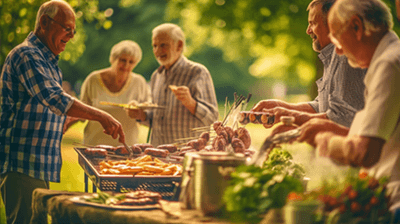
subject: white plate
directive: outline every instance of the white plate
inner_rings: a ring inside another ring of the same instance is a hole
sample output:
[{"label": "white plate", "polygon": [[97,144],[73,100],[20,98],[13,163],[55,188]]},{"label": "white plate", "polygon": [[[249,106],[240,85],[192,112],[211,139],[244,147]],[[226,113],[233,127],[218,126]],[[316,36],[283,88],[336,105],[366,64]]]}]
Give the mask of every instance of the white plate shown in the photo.
[{"label": "white plate", "polygon": [[164,106],[152,105],[145,105],[147,104],[142,105],[140,104],[135,106],[127,104],[121,104],[110,102],[101,101],[100,104],[105,105],[107,105],[119,107],[130,109],[161,109],[165,109],[165,107]]},{"label": "white plate", "polygon": [[91,202],[86,201],[85,199],[92,198],[92,196],[86,195],[81,195],[83,196],[78,196],[68,199],[76,204],[89,206],[101,208],[116,210],[148,210],[159,209],[162,207],[158,204],[146,205],[131,205],[133,206],[127,205],[110,205],[102,204]]}]

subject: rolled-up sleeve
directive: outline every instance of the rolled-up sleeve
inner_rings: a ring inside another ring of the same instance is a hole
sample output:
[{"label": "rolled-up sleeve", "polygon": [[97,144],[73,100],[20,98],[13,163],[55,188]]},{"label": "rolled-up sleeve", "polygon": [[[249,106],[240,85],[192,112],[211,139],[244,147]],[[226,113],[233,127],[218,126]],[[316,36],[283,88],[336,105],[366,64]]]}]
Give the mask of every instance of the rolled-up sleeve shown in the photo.
[{"label": "rolled-up sleeve", "polygon": [[18,78],[25,89],[31,97],[35,99],[46,107],[47,107],[55,114],[60,116],[65,115],[74,102],[73,97],[68,94],[64,92],[61,85],[55,80],[60,79],[62,83],[62,76],[61,71],[56,69],[50,70],[47,62],[40,57],[37,56],[40,54],[26,54],[21,58],[22,62],[16,67],[16,74],[19,74]]},{"label": "rolled-up sleeve", "polygon": [[319,107],[318,96],[312,101],[308,102],[308,104],[317,112],[315,113],[319,113]]},{"label": "rolled-up sleeve", "polygon": [[218,112],[218,106],[214,86],[212,81],[211,76],[207,70],[201,68],[201,72],[197,75],[195,79],[192,80],[194,91],[191,91],[194,93],[192,97],[197,101],[197,105],[196,109],[195,116],[199,119],[206,125],[212,124],[214,121],[218,120],[219,113]]}]

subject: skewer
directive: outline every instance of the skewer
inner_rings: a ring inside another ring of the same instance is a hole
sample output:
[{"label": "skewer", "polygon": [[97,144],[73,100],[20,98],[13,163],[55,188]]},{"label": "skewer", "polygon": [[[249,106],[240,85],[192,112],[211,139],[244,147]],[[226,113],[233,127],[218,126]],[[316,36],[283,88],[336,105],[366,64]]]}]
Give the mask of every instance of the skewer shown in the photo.
[{"label": "skewer", "polygon": [[[186,138],[174,139],[174,141],[183,141],[192,140],[199,139],[199,137],[188,137]],[[212,137],[210,134],[210,139],[214,138],[214,134]]]},{"label": "skewer", "polygon": [[183,141],[181,140],[185,141],[183,140],[189,140],[196,139],[199,137],[188,137],[184,138],[174,139],[176,141]]},{"label": "skewer", "polygon": [[229,111],[227,116],[226,116],[222,122],[222,126],[225,126],[227,122],[227,119],[231,113],[231,112],[234,106],[235,110],[241,103],[244,99],[245,98],[244,96],[240,96],[238,101],[233,104]]},{"label": "skewer", "polygon": [[73,145],[80,146],[82,146],[90,148],[101,148],[99,147],[95,146],[82,143],[74,142],[73,141]]},{"label": "skewer", "polygon": [[241,109],[243,110],[246,110],[247,105],[252,95],[253,94],[249,93],[245,103],[244,102]]},{"label": "skewer", "polygon": [[226,115],[226,110],[228,101],[228,97],[226,97],[224,108],[224,118]]},{"label": "skewer", "polygon": [[212,129],[212,127],[210,126],[205,126],[201,127],[193,128],[190,130],[194,131],[192,130],[199,130],[208,129]]}]

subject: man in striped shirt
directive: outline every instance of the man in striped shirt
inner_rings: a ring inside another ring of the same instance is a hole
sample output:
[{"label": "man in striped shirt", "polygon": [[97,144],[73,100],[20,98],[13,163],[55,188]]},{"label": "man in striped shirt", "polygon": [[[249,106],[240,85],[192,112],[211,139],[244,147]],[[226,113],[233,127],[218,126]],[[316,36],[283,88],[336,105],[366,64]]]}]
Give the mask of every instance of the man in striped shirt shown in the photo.
[{"label": "man in striped shirt", "polygon": [[73,117],[99,121],[107,133],[124,143],[125,139],[121,124],[110,115],[95,108],[91,107],[68,95],[62,88],[62,74],[58,64],[59,55],[65,48],[68,41],[74,37],[75,31],[75,12],[69,4],[60,0],[54,0],[43,3],[38,12],[34,32],[30,33],[23,43],[14,48],[7,56],[2,70],[0,82],[0,183],[1,194],[6,208],[7,223],[29,223],[32,213],[31,209],[32,193],[36,188],[48,188],[48,181],[60,182],[60,174],[62,161],[60,145],[63,134],[63,126],[67,115]]},{"label": "man in striped shirt", "polygon": [[191,137],[197,137],[201,134],[191,130],[197,127],[209,126],[218,119],[218,107],[212,78],[207,68],[201,64],[190,61],[182,54],[185,47],[185,37],[183,32],[180,27],[174,24],[165,23],[160,25],[153,29],[152,36],[153,52],[157,60],[161,66],[152,74],[150,85],[151,86],[153,102],[160,106],[164,106],[164,109],[149,111],[140,118],[148,123],[151,122],[152,126],[151,144],[155,146],[174,143],[179,139]]},{"label": "man in striped shirt", "polygon": [[309,15],[308,19],[309,23],[306,32],[313,40],[313,49],[321,54],[318,55],[323,64],[324,70],[322,78],[316,81],[318,88],[318,95],[312,102],[290,103],[279,100],[263,100],[256,104],[252,109],[254,111],[264,111],[270,113],[275,114],[275,123],[279,122],[281,116],[291,116],[295,117],[295,124],[300,125],[311,119],[316,118],[328,119],[347,127],[350,127],[356,113],[364,107],[364,100],[363,95],[365,87],[363,80],[366,73],[366,69],[352,68],[347,61],[347,57],[336,54],[335,47],[328,36],[329,30],[327,19],[328,12],[335,0],[314,0],[308,5]]}]

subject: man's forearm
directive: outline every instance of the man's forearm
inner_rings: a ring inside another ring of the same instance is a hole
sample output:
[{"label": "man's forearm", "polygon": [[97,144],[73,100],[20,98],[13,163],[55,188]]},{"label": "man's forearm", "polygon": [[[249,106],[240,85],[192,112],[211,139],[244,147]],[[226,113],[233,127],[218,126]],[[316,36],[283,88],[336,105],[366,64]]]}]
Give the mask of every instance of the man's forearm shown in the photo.
[{"label": "man's forearm", "polygon": [[68,116],[84,119],[89,120],[94,120],[98,121],[101,120],[101,119],[103,112],[98,109],[88,105],[78,100],[74,100],[74,102],[72,106],[70,108],[67,113]]},{"label": "man's forearm", "polygon": [[316,112],[313,108],[309,103],[287,103],[287,104],[289,108],[287,109],[295,110],[303,112],[312,113],[316,113]]},{"label": "man's forearm", "polygon": [[185,102],[182,102],[184,105],[191,113],[192,114],[194,115],[196,111],[196,109],[197,101],[193,99],[189,101],[188,101],[184,103]]}]

